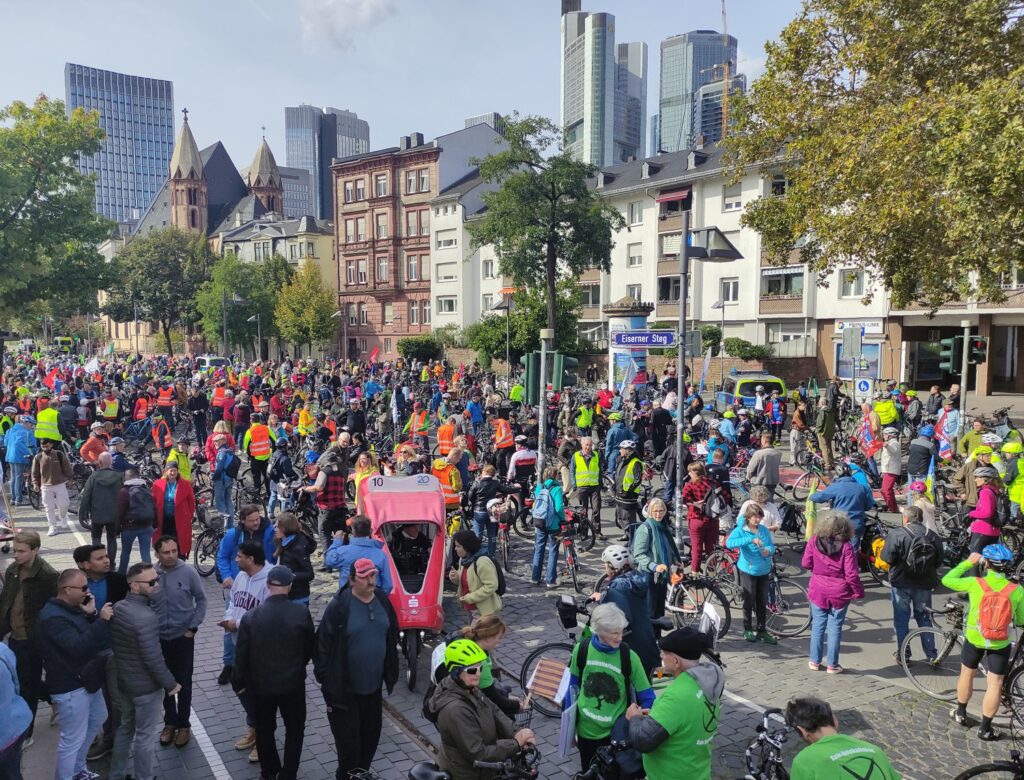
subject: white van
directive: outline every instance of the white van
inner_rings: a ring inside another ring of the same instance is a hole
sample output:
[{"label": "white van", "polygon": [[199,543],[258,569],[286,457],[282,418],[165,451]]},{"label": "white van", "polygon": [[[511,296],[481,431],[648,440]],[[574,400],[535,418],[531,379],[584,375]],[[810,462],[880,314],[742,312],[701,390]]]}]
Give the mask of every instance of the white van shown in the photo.
[{"label": "white van", "polygon": [[229,362],[227,358],[214,355],[201,355],[196,358],[197,370],[204,371],[210,371],[219,368],[223,368],[228,366]]}]

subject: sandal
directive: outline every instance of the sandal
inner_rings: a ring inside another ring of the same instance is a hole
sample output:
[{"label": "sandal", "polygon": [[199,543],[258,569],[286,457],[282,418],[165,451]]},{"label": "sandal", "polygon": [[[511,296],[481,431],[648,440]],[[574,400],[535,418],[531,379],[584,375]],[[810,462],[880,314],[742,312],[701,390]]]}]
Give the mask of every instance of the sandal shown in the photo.
[{"label": "sandal", "polygon": [[821,663],[816,663],[812,661],[808,661],[808,668],[812,671],[819,671],[821,667]]}]

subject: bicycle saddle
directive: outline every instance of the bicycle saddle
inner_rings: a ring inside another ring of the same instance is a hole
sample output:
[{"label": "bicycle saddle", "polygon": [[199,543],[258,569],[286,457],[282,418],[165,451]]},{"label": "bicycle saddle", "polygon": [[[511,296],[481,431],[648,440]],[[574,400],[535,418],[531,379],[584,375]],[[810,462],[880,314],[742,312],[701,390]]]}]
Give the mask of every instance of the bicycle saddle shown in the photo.
[{"label": "bicycle saddle", "polygon": [[669,631],[674,630],[675,625],[671,618],[663,616],[659,618],[655,618],[651,620],[652,627],[656,630]]},{"label": "bicycle saddle", "polygon": [[441,771],[436,763],[426,762],[421,762],[414,765],[409,771],[408,776],[409,780],[451,780],[451,776],[446,772]]}]

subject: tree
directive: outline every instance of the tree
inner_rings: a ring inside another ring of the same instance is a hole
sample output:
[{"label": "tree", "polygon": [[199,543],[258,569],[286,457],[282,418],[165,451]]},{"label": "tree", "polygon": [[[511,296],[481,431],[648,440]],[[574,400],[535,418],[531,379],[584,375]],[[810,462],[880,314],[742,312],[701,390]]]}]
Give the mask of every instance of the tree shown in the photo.
[{"label": "tree", "polygon": [[150,232],[134,238],[114,260],[112,266],[113,281],[107,291],[108,297],[103,310],[118,322],[133,320],[137,309],[138,318],[155,321],[164,337],[168,354],[174,354],[170,331],[174,323],[190,324],[197,319],[194,303],[197,292],[209,276],[214,259],[203,236],[199,237],[172,227]]},{"label": "tree", "polygon": [[319,270],[313,262],[307,262],[302,265],[290,282],[281,289],[274,312],[274,321],[282,339],[297,345],[306,345],[311,348],[314,344],[322,346],[333,338],[336,330],[332,316],[337,307],[337,297],[325,285]]},{"label": "tree", "polygon": [[[617,210],[605,204],[588,184],[598,168],[576,159],[563,149],[561,131],[546,118],[531,116],[520,119],[517,113],[506,125],[505,137],[509,147],[481,160],[479,168],[483,180],[500,183],[500,188],[482,196],[487,209],[481,219],[466,224],[475,246],[494,245],[502,274],[510,277],[517,286],[545,289],[546,328],[557,329],[556,284],[560,278],[577,277],[590,266],[610,271],[613,233],[625,225],[624,219]],[[544,156],[554,145],[558,152]]]},{"label": "tree", "polygon": [[[540,349],[540,328],[548,327],[547,298],[541,290],[535,288],[518,290],[513,296],[513,305],[508,327],[509,349],[511,358],[514,362],[523,354]],[[556,310],[555,339],[553,347],[564,352],[573,352],[579,347],[577,325],[581,307],[578,289],[574,281],[564,279],[558,283],[554,299]],[[504,359],[506,344],[506,321],[504,315],[490,314],[465,329],[465,341],[471,348]]]},{"label": "tree", "polygon": [[934,308],[958,299],[1000,300],[1002,276],[1024,263],[1024,40],[1021,0],[805,0],[803,11],[783,31],[778,41],[767,43],[766,71],[735,106],[736,129],[726,141],[734,171],[770,164],[788,179],[784,194],[755,200],[744,213],[742,223],[759,231],[770,257],[780,264],[799,240],[801,259],[820,275],[849,263],[862,266],[890,290],[895,307],[918,301]]},{"label": "tree", "polygon": [[407,360],[417,359],[423,361],[440,358],[443,352],[443,344],[439,339],[429,333],[423,335],[406,337],[399,339],[396,345],[400,355]]},{"label": "tree", "polygon": [[67,315],[66,305],[80,311],[94,307],[97,283],[102,277],[103,258],[94,250],[96,245],[110,235],[115,225],[94,212],[94,187],[92,179],[77,170],[78,157],[97,153],[104,136],[97,112],[86,112],[80,107],[67,116],[63,102],[40,95],[31,107],[19,100],[0,110],[0,311],[7,314],[21,310],[28,302],[48,300],[55,305],[53,315]]}]

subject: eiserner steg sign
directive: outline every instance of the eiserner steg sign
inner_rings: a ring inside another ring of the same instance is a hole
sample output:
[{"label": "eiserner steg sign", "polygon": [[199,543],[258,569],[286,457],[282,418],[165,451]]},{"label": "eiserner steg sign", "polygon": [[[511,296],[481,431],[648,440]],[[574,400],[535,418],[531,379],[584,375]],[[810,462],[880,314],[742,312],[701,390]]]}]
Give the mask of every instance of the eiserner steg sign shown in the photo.
[{"label": "eiserner steg sign", "polygon": [[613,345],[623,347],[629,347],[637,349],[650,348],[660,348],[674,345],[676,334],[671,331],[626,331],[613,334]]}]

